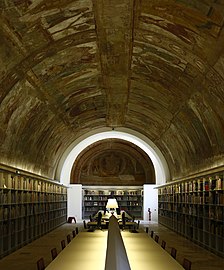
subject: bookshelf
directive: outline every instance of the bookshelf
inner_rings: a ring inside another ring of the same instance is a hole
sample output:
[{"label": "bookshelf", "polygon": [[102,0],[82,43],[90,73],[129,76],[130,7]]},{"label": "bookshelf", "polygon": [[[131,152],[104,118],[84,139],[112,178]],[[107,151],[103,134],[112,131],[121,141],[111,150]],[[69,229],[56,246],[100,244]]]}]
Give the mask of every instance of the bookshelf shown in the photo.
[{"label": "bookshelf", "polygon": [[196,243],[224,258],[224,179],[224,172],[220,172],[204,176],[183,181],[176,182],[161,186],[158,189],[159,222]]},{"label": "bookshelf", "polygon": [[60,225],[66,222],[67,218],[67,188],[59,184],[42,179],[14,173],[0,169],[0,232],[1,230],[0,239],[0,258],[1,258],[7,255]]},{"label": "bookshelf", "polygon": [[115,197],[121,210],[123,210],[138,219],[142,219],[143,215],[143,188],[127,189],[117,187],[116,190],[114,187],[113,189],[87,188],[83,187],[83,218],[88,220],[90,215],[94,215],[97,211],[102,210],[105,208],[108,198]]}]

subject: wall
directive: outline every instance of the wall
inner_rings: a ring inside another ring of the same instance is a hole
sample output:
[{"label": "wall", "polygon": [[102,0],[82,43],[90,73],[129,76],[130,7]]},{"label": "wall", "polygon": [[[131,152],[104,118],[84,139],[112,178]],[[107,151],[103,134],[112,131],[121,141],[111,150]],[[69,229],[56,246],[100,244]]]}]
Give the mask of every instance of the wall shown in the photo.
[{"label": "wall", "polygon": [[144,192],[143,209],[143,219],[148,221],[149,219],[148,207],[151,211],[151,221],[156,222],[158,222],[158,190],[154,188],[158,186],[156,185],[146,185],[145,183],[144,188]]},{"label": "wall", "polygon": [[[148,208],[151,208],[152,216],[152,221],[157,222],[158,222],[158,193],[157,189],[153,189],[157,186],[148,184],[143,186],[144,190],[143,211],[143,219],[148,222]],[[70,185],[68,189],[68,216],[75,216],[76,220],[81,221],[82,219],[82,185],[78,184],[73,184],[75,185]]]},{"label": "wall", "polygon": [[77,221],[81,221],[82,219],[82,185],[78,184],[74,185],[69,185],[67,196],[68,196],[68,216],[70,216],[75,217]]}]

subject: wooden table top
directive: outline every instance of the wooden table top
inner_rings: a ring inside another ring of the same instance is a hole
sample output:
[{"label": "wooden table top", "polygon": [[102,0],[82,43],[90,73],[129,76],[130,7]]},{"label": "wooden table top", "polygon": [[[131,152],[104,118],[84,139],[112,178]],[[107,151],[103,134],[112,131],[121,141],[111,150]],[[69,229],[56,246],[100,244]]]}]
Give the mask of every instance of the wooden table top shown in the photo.
[{"label": "wooden table top", "polygon": [[148,235],[144,232],[138,233],[131,233],[128,231],[122,231],[121,233],[124,243],[129,261],[132,270],[147,270],[151,269],[155,270],[183,270],[183,267],[165,250]]},{"label": "wooden table top", "polygon": [[76,269],[85,270],[89,269],[93,270],[97,270],[104,269],[105,265],[106,254],[107,240],[107,231],[97,230],[93,232],[81,232],[67,245],[65,249],[61,251],[58,255],[45,269],[48,270],[72,270]]},{"label": "wooden table top", "polygon": [[[70,270],[79,269],[84,270],[88,269],[95,270],[104,270],[105,265],[107,242],[107,231],[96,230],[93,232],[81,232],[67,245],[65,249],[61,251],[54,261],[51,262],[46,268],[46,270],[59,270],[63,269]],[[172,258],[168,252],[162,249],[158,243],[157,243],[144,232],[132,233],[127,230],[121,232],[124,243],[131,268],[131,270],[147,270],[151,269],[162,270],[183,270],[183,268],[176,260]]]}]

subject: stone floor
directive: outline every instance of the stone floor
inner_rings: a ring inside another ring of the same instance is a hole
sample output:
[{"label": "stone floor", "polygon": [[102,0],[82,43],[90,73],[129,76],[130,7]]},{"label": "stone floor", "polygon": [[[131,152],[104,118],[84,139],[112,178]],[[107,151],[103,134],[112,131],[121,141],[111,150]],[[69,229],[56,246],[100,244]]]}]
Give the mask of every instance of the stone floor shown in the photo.
[{"label": "stone floor", "polygon": [[[54,247],[56,247],[59,253],[61,250],[61,240],[64,239],[66,240],[66,237],[69,233],[72,237],[72,232],[77,226],[79,229],[79,231],[84,230],[82,223],[76,223],[68,224],[68,223],[59,227],[53,231],[29,244],[9,255],[0,260],[0,269],[9,270],[37,270],[36,262],[40,257],[44,257],[45,265],[48,265],[51,261],[51,255],[50,250]],[[177,248],[177,261],[181,264],[184,257],[185,257],[192,261],[192,270],[219,270],[224,269],[224,259],[219,257],[197,245],[177,234],[171,231],[165,227],[156,223],[148,222],[141,222],[139,230],[145,231],[147,226],[149,229],[149,233],[152,229],[159,237],[159,243],[160,245],[162,240],[166,240],[166,251],[170,253],[171,246]]]},{"label": "stone floor", "polygon": [[155,235],[156,233],[159,237],[159,244],[161,244],[162,240],[166,241],[166,249],[170,254],[171,247],[175,247],[177,250],[177,261],[182,264],[184,257],[192,261],[192,270],[219,270],[224,269],[224,259],[199,246],[195,244],[183,237],[163,226],[156,223],[152,223],[148,225],[143,225],[149,227],[149,231],[153,230]]}]

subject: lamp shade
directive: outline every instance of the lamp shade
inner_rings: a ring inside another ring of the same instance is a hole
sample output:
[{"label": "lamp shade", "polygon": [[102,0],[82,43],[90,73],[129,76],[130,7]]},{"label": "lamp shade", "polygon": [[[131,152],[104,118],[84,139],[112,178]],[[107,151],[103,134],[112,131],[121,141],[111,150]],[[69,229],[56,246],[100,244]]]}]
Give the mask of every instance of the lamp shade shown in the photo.
[{"label": "lamp shade", "polygon": [[118,204],[116,199],[115,198],[112,198],[108,199],[108,201],[106,205],[106,208],[110,209],[113,208],[115,209],[118,208]]}]

